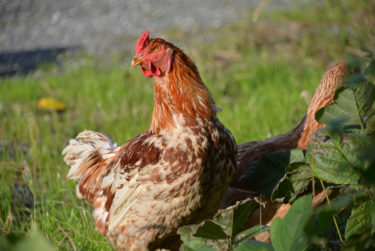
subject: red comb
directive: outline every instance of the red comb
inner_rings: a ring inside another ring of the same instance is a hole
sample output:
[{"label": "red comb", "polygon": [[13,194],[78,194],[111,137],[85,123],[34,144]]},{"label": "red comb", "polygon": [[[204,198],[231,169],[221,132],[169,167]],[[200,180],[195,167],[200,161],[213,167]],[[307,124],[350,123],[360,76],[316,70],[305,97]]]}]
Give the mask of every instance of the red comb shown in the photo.
[{"label": "red comb", "polygon": [[148,45],[149,41],[149,32],[147,29],[139,38],[135,46],[136,55],[137,54],[141,54],[147,45]]}]

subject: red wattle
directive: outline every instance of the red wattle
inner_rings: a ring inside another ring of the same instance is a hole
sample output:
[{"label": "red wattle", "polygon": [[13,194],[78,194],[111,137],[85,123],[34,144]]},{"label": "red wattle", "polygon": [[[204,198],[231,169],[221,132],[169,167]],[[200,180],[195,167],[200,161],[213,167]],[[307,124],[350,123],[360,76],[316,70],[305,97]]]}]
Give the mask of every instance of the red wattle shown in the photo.
[{"label": "red wattle", "polygon": [[161,74],[161,72],[159,68],[154,66],[154,65],[151,64],[151,70],[153,74],[153,76],[160,76]]},{"label": "red wattle", "polygon": [[144,75],[144,76],[149,78],[153,77],[153,75],[151,71],[150,70],[146,70],[142,65],[141,69]]},{"label": "red wattle", "polygon": [[147,69],[142,66],[141,65],[141,69],[144,75],[145,76],[149,78],[153,77],[154,76],[160,76],[161,74],[161,72],[159,68],[154,66],[151,62],[146,63],[148,64],[148,69]]}]

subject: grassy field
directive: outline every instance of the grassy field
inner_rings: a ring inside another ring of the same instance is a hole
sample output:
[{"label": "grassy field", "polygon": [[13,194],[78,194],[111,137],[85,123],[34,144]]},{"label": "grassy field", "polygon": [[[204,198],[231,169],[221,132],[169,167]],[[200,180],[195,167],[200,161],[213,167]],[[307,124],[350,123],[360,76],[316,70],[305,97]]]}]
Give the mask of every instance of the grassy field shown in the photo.
[{"label": "grassy field", "polygon": [[[144,77],[139,69],[130,68],[130,61],[124,64],[122,56],[115,56],[110,62],[91,57],[78,67],[71,67],[67,64],[62,72],[54,65],[44,67],[34,74],[0,79],[0,193],[2,197],[0,204],[0,231],[3,236],[27,233],[31,222],[36,222],[42,234],[58,249],[91,250],[111,250],[105,238],[96,233],[92,221],[90,207],[75,197],[75,184],[64,179],[68,169],[62,159],[61,152],[68,140],[84,129],[99,131],[111,137],[117,142],[122,143],[147,129],[151,121],[153,97],[153,81]],[[199,29],[187,34],[174,29],[161,34],[154,34],[150,30],[152,36],[162,36],[178,45],[196,62],[205,83],[211,91],[218,106],[224,110],[218,116],[232,132],[239,143],[251,140],[259,140],[288,131],[301,120],[307,107],[307,102],[300,94],[306,90],[311,96],[326,68],[336,62],[347,59],[351,54],[362,55],[366,51],[374,50],[375,5],[365,1],[327,1],[323,4],[305,5],[296,5],[295,9],[274,12],[264,11],[257,20],[253,20],[255,10],[250,10],[247,18],[219,29]],[[66,112],[57,113],[38,110],[36,105],[38,98],[52,97],[66,104]],[[14,193],[15,184],[27,184],[34,195],[34,204],[28,215],[22,215],[24,198]],[[124,57],[131,58],[134,52],[123,52]],[[21,170],[26,166],[31,170],[29,175]]]}]

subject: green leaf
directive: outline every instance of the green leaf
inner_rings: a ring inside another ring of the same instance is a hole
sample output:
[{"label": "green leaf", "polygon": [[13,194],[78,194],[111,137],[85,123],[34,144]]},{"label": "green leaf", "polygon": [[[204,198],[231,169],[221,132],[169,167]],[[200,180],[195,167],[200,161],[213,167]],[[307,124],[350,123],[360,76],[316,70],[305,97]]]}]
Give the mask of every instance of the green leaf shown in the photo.
[{"label": "green leaf", "polygon": [[269,228],[268,226],[258,225],[243,231],[236,236],[234,243],[236,245],[243,242],[248,240],[259,234],[269,230]]},{"label": "green leaf", "polygon": [[12,250],[11,247],[11,245],[7,239],[2,236],[0,236],[0,251]]},{"label": "green leaf", "polygon": [[227,246],[228,248],[233,245],[234,238],[239,232],[248,219],[253,210],[259,206],[258,203],[249,199],[223,210],[220,210],[213,220],[207,220],[200,224],[197,224],[180,227],[178,231],[183,242],[182,246],[184,250],[197,250],[206,247],[209,242],[212,246],[217,247]]},{"label": "green leaf", "polygon": [[285,172],[285,168],[291,163],[304,162],[305,160],[302,150],[296,149],[295,150],[278,152],[271,153],[263,155],[259,161],[253,163],[250,167],[248,171],[248,179],[250,184],[253,189],[270,197],[275,187],[284,176]]},{"label": "green leaf", "polygon": [[227,236],[234,237],[240,232],[242,227],[246,222],[253,211],[259,206],[258,203],[252,200],[247,200],[243,202],[236,205],[223,210],[212,220],[214,223],[220,225]]},{"label": "green leaf", "polygon": [[178,230],[178,234],[180,235],[182,242],[183,240],[183,245],[181,246],[184,251],[193,251],[197,250],[201,248],[206,248],[207,246],[206,241],[204,238],[196,237],[194,236],[196,229],[196,225],[187,225],[189,226],[184,226],[179,228]]},{"label": "green leaf", "polygon": [[308,195],[298,199],[291,207],[289,211],[286,216],[282,219],[280,218],[276,218],[271,225],[270,234],[273,246],[276,251],[289,251],[302,250],[306,247],[308,243],[308,239],[306,235],[303,230],[304,226],[312,214],[312,195]]},{"label": "green leaf", "polygon": [[194,249],[194,251],[214,251],[218,250],[212,247],[206,246],[205,247],[201,247],[197,249]]},{"label": "green leaf", "polygon": [[242,243],[238,246],[234,248],[234,251],[272,251],[274,250],[271,244],[253,240],[249,240],[251,241],[244,242]]},{"label": "green leaf", "polygon": [[56,250],[52,246],[46,239],[38,230],[36,223],[32,223],[31,228],[29,232],[30,236],[26,237],[16,244],[13,250],[18,251],[28,250],[31,251],[41,251],[39,250],[48,251]]},{"label": "green leaf", "polygon": [[326,107],[321,108],[315,115],[316,119],[321,123],[325,124],[329,124],[331,121],[339,119],[345,120],[345,125],[362,125],[362,127],[367,120],[373,112],[372,106],[373,106],[375,98],[375,86],[367,82],[363,81],[358,83],[351,88],[346,87],[342,87],[337,90],[334,98],[334,102]]},{"label": "green leaf", "polygon": [[298,195],[305,191],[309,186],[313,176],[310,166],[304,162],[296,162],[298,163],[293,163],[286,168],[286,173],[284,177],[276,186],[271,196],[271,200],[281,200],[285,203],[292,202],[296,199]]},{"label": "green leaf", "polygon": [[372,223],[372,233],[375,234],[375,199],[373,195],[372,201],[370,203],[369,209],[369,213],[371,217]]},{"label": "green leaf", "polygon": [[363,203],[356,207],[352,209],[352,211],[351,215],[347,221],[347,223],[345,231],[345,239],[348,240],[357,235],[361,235],[367,232],[371,229],[371,220],[372,218],[369,210],[371,205],[371,201],[365,201],[367,202]]},{"label": "green leaf", "polygon": [[291,165],[295,163],[298,163],[305,162],[305,156],[303,150],[299,149],[293,149],[291,150],[290,151],[290,157],[289,164]]},{"label": "green leaf", "polygon": [[[328,240],[338,240],[337,230],[333,224],[333,216],[337,215],[344,211],[352,205],[353,199],[353,194],[349,194],[343,196],[337,197],[331,201],[330,206],[326,203],[315,209],[313,214],[307,222],[304,228],[305,233],[309,236],[312,242],[320,245]],[[345,222],[346,218],[344,217]]]},{"label": "green leaf", "polygon": [[[367,134],[370,134],[375,135],[375,115],[372,115],[367,121],[366,126],[367,126],[366,130]],[[375,108],[374,109],[375,111]]]},{"label": "green leaf", "polygon": [[356,167],[357,169],[361,174],[361,176],[360,183],[369,185],[370,184],[374,185],[375,183],[375,156],[374,152],[375,146],[375,139],[368,136],[363,136],[362,143],[357,146],[356,147],[356,151],[358,155],[358,159],[359,158],[363,164]]},{"label": "green leaf", "polygon": [[[352,210],[352,214],[348,220],[345,231],[345,236],[347,240],[346,244],[343,250],[375,250],[375,202],[373,194],[369,199],[367,192],[364,196],[355,202],[361,202]],[[361,197],[360,195],[355,197]]]},{"label": "green leaf", "polygon": [[359,178],[359,174],[357,170],[363,165],[362,161],[357,151],[358,147],[364,146],[368,144],[368,139],[362,135],[346,135],[342,136],[338,135],[334,135],[331,139],[327,140],[327,135],[324,131],[316,136],[312,143],[313,145],[310,155],[310,162],[312,171],[316,176],[325,181],[337,184],[356,184]]},{"label": "green leaf", "polygon": [[206,221],[202,226],[198,228],[195,234],[196,237],[201,237],[203,238],[216,240],[219,239],[223,239],[227,238],[227,235],[226,234],[220,226],[216,224],[211,221]]}]

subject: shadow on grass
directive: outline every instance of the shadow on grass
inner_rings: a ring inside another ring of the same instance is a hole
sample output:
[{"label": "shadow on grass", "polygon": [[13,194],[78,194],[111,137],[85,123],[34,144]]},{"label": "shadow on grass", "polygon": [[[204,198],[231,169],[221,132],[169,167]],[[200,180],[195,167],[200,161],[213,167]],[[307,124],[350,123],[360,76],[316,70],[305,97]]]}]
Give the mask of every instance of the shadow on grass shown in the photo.
[{"label": "shadow on grass", "polygon": [[54,63],[58,65],[58,66],[62,66],[62,61],[59,55],[68,52],[75,52],[82,49],[81,47],[77,46],[73,46],[69,47],[54,47],[42,49],[29,50],[25,50],[13,52],[5,51],[0,52],[0,77],[6,77],[13,76],[17,74],[25,75],[33,72],[37,70],[38,66],[48,63]]}]

